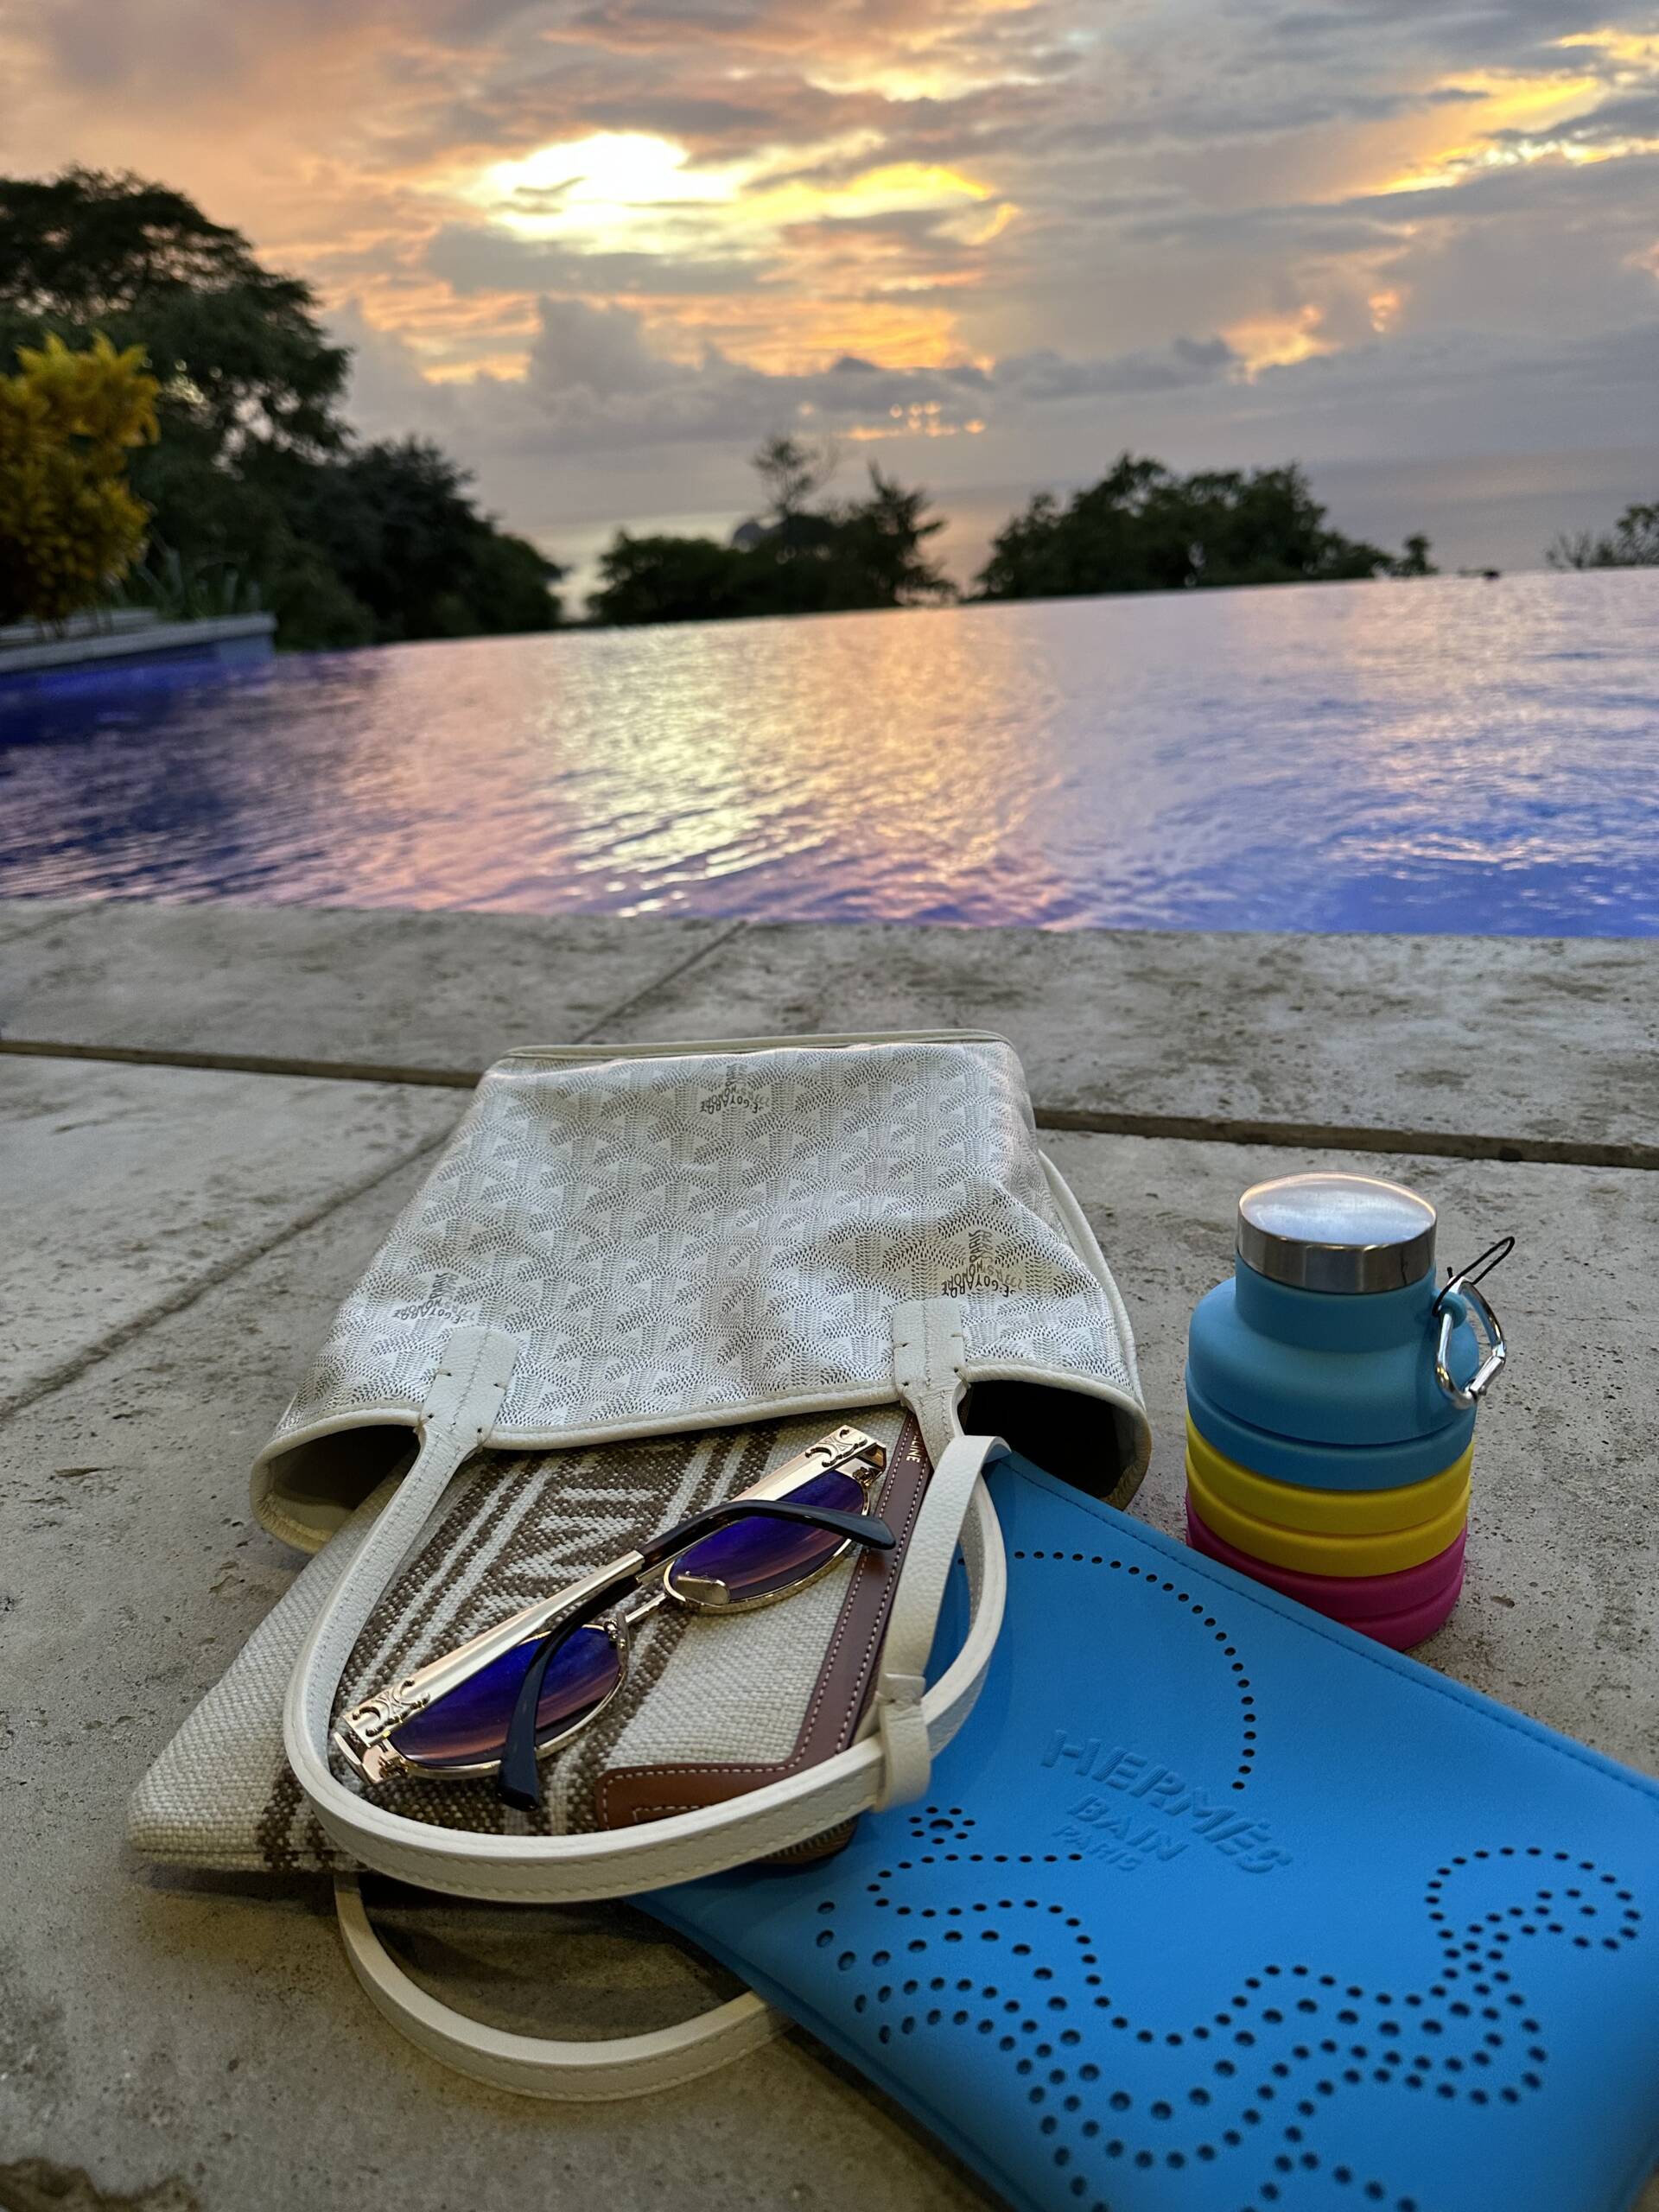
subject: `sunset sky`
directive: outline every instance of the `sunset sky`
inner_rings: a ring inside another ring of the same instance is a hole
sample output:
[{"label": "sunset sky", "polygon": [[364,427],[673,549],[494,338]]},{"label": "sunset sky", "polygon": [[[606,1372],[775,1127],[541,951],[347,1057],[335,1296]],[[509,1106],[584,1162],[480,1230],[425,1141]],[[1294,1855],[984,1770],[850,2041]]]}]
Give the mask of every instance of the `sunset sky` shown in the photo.
[{"label": "sunset sky", "polygon": [[1126,444],[1185,465],[1305,459],[1344,527],[1397,535],[1420,518],[1452,559],[1536,559],[1551,528],[1607,520],[1628,499],[1659,497],[1659,14],[1565,0],[0,0],[0,164],[43,173],[74,159],[174,182],[316,287],[331,327],[359,349],[352,412],[365,430],[432,432],[476,469],[486,503],[556,553],[583,558],[615,521],[729,524],[753,503],[744,458],[765,430],[791,426],[836,438],[849,490],[868,456],[931,486],[954,514],[959,574],[996,520],[1034,486],[1088,481]]}]

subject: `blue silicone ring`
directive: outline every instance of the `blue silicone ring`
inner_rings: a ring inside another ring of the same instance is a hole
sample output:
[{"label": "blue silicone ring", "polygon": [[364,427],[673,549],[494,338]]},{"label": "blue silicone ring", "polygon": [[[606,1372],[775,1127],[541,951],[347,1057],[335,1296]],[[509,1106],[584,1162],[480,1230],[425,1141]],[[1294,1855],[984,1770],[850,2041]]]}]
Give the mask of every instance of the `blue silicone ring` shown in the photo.
[{"label": "blue silicone ring", "polygon": [[1189,1368],[1186,1388],[1189,1411],[1195,1427],[1214,1449],[1255,1472],[1308,1488],[1351,1491],[1392,1489],[1429,1478],[1461,1455],[1472,1441],[1476,1408],[1471,1408],[1427,1434],[1386,1444],[1323,1445],[1277,1434],[1247,1423],[1224,1411],[1195,1383]]}]

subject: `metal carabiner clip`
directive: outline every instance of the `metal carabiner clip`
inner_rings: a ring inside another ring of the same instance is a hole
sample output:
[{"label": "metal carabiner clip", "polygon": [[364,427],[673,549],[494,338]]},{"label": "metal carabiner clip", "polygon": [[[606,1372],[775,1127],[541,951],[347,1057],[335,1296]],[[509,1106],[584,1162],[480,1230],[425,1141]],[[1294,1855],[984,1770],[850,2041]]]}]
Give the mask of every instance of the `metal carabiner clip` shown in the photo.
[{"label": "metal carabiner clip", "polygon": [[[1478,1403],[1502,1370],[1507,1360],[1507,1345],[1502,1327],[1487,1298],[1477,1287],[1480,1278],[1492,1271],[1514,1248],[1514,1237],[1502,1238],[1467,1268],[1452,1277],[1437,1296],[1433,1310],[1439,1320],[1434,1366],[1436,1382],[1453,1406],[1463,1411]],[[1451,1375],[1448,1360],[1452,1336],[1459,1322],[1469,1318],[1471,1306],[1489,1349],[1476,1373],[1466,1384],[1459,1384]]]}]

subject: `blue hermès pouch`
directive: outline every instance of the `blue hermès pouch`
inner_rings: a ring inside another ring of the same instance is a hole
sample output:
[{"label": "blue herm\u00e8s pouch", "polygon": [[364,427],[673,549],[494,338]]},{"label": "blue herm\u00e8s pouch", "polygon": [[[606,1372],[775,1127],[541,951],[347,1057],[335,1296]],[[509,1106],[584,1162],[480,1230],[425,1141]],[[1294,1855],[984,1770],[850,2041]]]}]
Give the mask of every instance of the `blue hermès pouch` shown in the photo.
[{"label": "blue herm\u00e8s pouch", "polygon": [[989,1477],[1008,1550],[1008,1608],[994,1669],[969,1721],[935,1765],[928,1802],[868,1817],[839,1857],[804,1869],[747,1869],[640,1898],[901,2102],[1022,2212],[1614,2212],[1631,2202],[1659,2152],[1659,1786],[1231,1573],[1013,1459]]}]

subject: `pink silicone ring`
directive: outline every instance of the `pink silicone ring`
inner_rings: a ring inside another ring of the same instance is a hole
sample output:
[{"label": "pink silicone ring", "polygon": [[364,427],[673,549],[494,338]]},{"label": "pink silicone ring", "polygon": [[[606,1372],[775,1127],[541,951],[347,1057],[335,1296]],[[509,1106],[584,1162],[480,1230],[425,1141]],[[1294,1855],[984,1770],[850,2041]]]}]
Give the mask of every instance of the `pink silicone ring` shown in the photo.
[{"label": "pink silicone ring", "polygon": [[1357,1631],[1397,1650],[1407,1650],[1420,1643],[1443,1626],[1453,1611],[1463,1585],[1463,1571],[1461,1567],[1446,1594],[1407,1611],[1345,1624]]},{"label": "pink silicone ring", "polygon": [[1461,1581],[1467,1530],[1461,1530],[1450,1546],[1416,1567],[1382,1575],[1356,1577],[1323,1576],[1281,1567],[1255,1559],[1216,1534],[1203,1520],[1189,1500],[1185,1507],[1189,1541],[1193,1548],[1330,1617],[1376,1634],[1375,1623],[1432,1608],[1449,1596],[1453,1603]]}]

